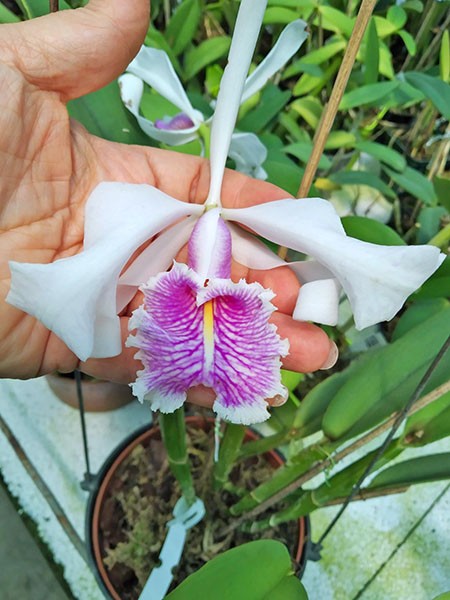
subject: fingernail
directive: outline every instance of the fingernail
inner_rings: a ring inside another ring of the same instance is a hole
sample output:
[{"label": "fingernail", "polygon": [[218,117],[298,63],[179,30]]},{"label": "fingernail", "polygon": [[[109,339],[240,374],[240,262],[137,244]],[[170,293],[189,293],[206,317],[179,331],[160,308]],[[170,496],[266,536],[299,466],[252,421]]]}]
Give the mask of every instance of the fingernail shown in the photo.
[{"label": "fingernail", "polygon": [[279,394],[273,397],[270,402],[271,406],[276,407],[283,406],[281,405],[285,404],[289,396],[289,392],[287,388],[285,388],[285,394],[283,395]]},{"label": "fingernail", "polygon": [[339,353],[337,345],[333,342],[331,342],[331,345],[329,353],[327,358],[320,370],[326,370],[332,368],[336,363],[338,359]]}]

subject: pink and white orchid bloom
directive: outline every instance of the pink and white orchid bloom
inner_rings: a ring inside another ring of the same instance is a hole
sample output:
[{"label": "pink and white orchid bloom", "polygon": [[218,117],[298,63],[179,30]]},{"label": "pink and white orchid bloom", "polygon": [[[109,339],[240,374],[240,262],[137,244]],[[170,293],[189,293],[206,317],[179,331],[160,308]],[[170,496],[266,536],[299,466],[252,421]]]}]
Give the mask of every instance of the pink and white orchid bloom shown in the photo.
[{"label": "pink and white orchid bloom", "polygon": [[[184,402],[188,387],[201,383],[214,388],[217,398],[214,407],[218,414],[237,423],[251,424],[268,417],[266,398],[283,392],[280,381],[280,359],[288,349],[268,320],[273,309],[269,301],[273,294],[257,284],[232,283],[229,278],[230,257],[251,268],[268,269],[285,263],[238,225],[242,225],[273,242],[306,254],[314,260],[290,264],[302,282],[294,318],[335,325],[341,286],[348,297],[359,329],[393,317],[409,296],[437,269],[445,257],[433,246],[389,247],[360,242],[347,236],[331,204],[324,199],[286,199],[241,209],[229,209],[221,206],[221,190],[225,164],[247,74],[266,5],[259,0],[242,0],[230,49],[229,62],[222,79],[211,131],[211,180],[209,194],[204,205],[187,204],[170,197],[151,186],[104,182],[95,189],[87,202],[84,249],[79,255],[44,265],[11,263],[12,281],[8,301],[42,321],[47,328],[55,332],[80,359],[115,356],[122,351],[118,312],[124,307],[143,283],[144,303],[134,314],[130,325],[137,330],[128,343],[138,347],[143,366],[133,387],[136,394],[154,407],[169,413]],[[166,273],[178,251],[189,240],[189,266],[176,264]],[[124,270],[134,251],[158,233],[158,237]]]},{"label": "pink and white orchid bloom", "polygon": [[[201,125],[210,125],[212,119],[206,119],[204,115],[193,107],[166,53],[158,49],[142,46],[141,50],[128,67],[126,73],[119,78],[121,98],[128,109],[135,117],[142,130],[149,136],[156,140],[169,145],[181,145],[199,138]],[[299,49],[307,37],[305,22],[299,19],[290,23],[281,33],[274,47],[246,80],[240,103],[244,102],[263,87],[267,82]],[[261,166],[267,157],[267,150],[257,136],[252,133],[239,132],[232,135],[228,154],[235,162],[236,170],[260,179],[266,179],[267,175]],[[144,91],[144,82],[182,111],[171,119],[159,119],[153,122],[141,115],[139,110]]]}]

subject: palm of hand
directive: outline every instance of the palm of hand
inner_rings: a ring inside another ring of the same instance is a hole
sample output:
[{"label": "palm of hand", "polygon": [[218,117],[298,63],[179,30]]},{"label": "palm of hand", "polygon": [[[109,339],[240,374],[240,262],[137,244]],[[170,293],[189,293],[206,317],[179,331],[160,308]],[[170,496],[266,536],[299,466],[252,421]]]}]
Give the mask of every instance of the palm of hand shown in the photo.
[{"label": "palm of hand", "polygon": [[[143,0],[133,14],[118,14],[127,9],[118,1],[92,0],[87,8],[77,10],[73,15],[59,14],[19,25],[3,26],[5,34],[0,40],[0,46],[9,50],[11,59],[0,65],[0,252],[0,376],[28,378],[55,370],[70,371],[77,367],[78,359],[59,339],[33,318],[5,303],[10,283],[8,261],[46,263],[80,252],[83,242],[84,206],[91,191],[101,181],[110,180],[152,184],[176,198],[190,202],[204,202],[209,184],[208,163],[195,157],[148,148],[110,143],[90,135],[78,124],[70,120],[64,101],[104,85],[120,73],[138,49],[144,28],[148,2]],[[312,325],[293,323],[288,314],[277,315],[280,335],[291,336],[295,329],[301,335],[287,362],[288,368],[314,369],[322,365],[329,351],[329,343],[322,331]],[[66,64],[48,50],[58,38],[59,27],[70,22],[71,29],[65,39],[68,48],[77,54],[73,44],[79,37],[78,25],[82,26],[84,39],[97,38],[96,19],[102,19],[103,30],[99,34],[106,39],[97,61],[104,59],[105,69],[99,74],[98,67],[91,65],[92,57],[86,51],[74,65]],[[285,197],[285,193],[271,185],[252,181],[238,173],[228,172],[224,180],[223,197],[228,206],[240,206]],[[297,288],[290,273],[256,275],[241,267],[235,269],[234,276],[260,280],[267,287],[284,289],[276,304],[281,312],[290,313]],[[91,360],[81,366],[87,372],[97,376],[114,373],[114,380],[129,381],[136,369],[132,351],[125,351],[121,357],[103,360]],[[129,314],[139,301],[137,297],[122,316],[123,334],[126,338]],[[20,26],[30,38],[23,48],[16,42]],[[29,52],[38,31],[40,38],[35,56]],[[116,43],[119,28],[126,41],[125,47]],[[111,12],[105,26],[105,7]],[[39,43],[46,48],[39,56]]]}]

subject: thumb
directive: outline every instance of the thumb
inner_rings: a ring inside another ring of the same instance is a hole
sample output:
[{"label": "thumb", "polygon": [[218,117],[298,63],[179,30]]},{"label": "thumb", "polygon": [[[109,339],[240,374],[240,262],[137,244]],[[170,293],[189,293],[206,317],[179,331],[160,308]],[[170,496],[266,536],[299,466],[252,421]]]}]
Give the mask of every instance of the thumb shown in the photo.
[{"label": "thumb", "polygon": [[138,51],[147,31],[149,16],[150,0],[92,0],[83,8],[55,13],[17,24],[1,25],[0,30],[0,47],[2,57],[6,57],[6,61],[19,69],[27,80],[42,89],[59,92],[64,100],[69,100],[96,90],[111,82],[123,71]]}]

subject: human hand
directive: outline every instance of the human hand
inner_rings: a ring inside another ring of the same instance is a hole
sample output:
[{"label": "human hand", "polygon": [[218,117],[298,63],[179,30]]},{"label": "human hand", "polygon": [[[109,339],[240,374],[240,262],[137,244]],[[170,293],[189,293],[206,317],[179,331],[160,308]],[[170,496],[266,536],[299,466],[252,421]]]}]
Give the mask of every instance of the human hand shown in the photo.
[{"label": "human hand", "polygon": [[[177,199],[194,203],[204,203],[209,187],[209,163],[201,158],[150,148],[114,144],[90,135],[78,124],[69,119],[65,105],[67,101],[106,85],[121,73],[139,49],[147,28],[148,0],[138,0],[130,5],[122,0],[92,0],[86,8],[54,14],[21,24],[3,25],[0,29],[0,126],[2,133],[0,141],[0,376],[28,378],[56,370],[70,371],[77,367],[90,375],[126,382],[133,380],[140,364],[133,357],[135,350],[127,349],[119,356],[107,359],[91,359],[80,365],[78,359],[61,340],[33,318],[5,303],[10,283],[9,261],[45,263],[76,254],[82,249],[85,201],[100,181],[119,181],[151,184]],[[308,372],[322,367],[334,349],[324,332],[312,324],[295,322],[290,315],[294,307],[299,285],[294,275],[286,268],[267,271],[253,271],[234,264],[233,279],[244,277],[249,281],[257,281],[277,294],[274,303],[279,310],[272,316],[281,337],[290,339],[290,354],[284,361],[285,368]],[[285,192],[269,184],[250,179],[236,172],[228,171],[225,176],[222,196],[224,207],[240,207],[287,197]],[[139,292],[121,315],[123,339],[127,338],[129,314],[142,302]]]}]

